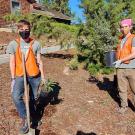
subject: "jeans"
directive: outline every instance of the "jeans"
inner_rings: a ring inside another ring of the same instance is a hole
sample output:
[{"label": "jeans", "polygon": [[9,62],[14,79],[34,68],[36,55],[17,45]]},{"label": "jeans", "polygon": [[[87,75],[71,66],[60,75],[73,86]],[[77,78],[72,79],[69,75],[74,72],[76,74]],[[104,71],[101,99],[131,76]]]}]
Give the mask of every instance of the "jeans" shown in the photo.
[{"label": "jeans", "polygon": [[[15,82],[13,89],[12,95],[13,101],[16,107],[20,117],[21,118],[23,119],[26,118],[26,109],[25,104],[23,99],[24,93],[24,81],[23,77],[16,77]],[[35,101],[37,98],[39,83],[40,85],[41,76],[39,75],[40,76],[32,77],[28,77],[27,75],[27,83],[29,86],[29,91],[30,107],[30,112],[33,113],[34,113],[35,110],[34,105]]]}]

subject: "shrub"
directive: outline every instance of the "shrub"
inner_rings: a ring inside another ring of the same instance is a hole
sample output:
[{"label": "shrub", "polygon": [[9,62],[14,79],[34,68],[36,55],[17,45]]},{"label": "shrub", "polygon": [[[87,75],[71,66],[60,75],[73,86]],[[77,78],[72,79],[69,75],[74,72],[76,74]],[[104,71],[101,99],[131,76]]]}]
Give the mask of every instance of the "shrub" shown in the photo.
[{"label": "shrub", "polygon": [[102,67],[101,73],[104,74],[108,74],[106,75],[113,73],[114,72],[114,68],[104,67],[103,69]]},{"label": "shrub", "polygon": [[61,23],[56,22],[52,22],[51,24],[53,28],[52,27],[52,31],[51,35],[52,34],[51,36],[56,39],[61,46],[64,47],[68,48],[70,45],[75,44],[76,38],[77,38],[77,34],[79,29],[80,28],[75,25],[69,25]]},{"label": "shrub", "polygon": [[114,68],[105,67],[100,64],[94,64],[90,63],[92,64],[88,64],[87,70],[88,70],[91,76],[97,76],[99,74],[107,74],[107,75],[114,72]]},{"label": "shrub", "polygon": [[76,55],[74,58],[70,60],[69,64],[69,68],[72,70],[77,70],[79,65],[78,59]]},{"label": "shrub", "polygon": [[95,76],[99,73],[101,66],[98,64],[94,64],[90,63],[87,68],[87,69],[91,76]]}]

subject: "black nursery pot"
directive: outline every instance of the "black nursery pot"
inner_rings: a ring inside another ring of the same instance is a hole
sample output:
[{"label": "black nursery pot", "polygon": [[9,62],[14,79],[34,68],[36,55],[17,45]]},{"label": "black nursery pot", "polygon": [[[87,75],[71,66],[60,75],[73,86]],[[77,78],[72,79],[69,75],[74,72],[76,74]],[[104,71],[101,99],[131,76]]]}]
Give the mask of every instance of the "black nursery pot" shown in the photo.
[{"label": "black nursery pot", "polygon": [[112,50],[113,51],[109,51],[105,53],[104,58],[104,62],[107,68],[108,67],[114,67],[114,64],[113,64],[116,60],[116,51]]}]

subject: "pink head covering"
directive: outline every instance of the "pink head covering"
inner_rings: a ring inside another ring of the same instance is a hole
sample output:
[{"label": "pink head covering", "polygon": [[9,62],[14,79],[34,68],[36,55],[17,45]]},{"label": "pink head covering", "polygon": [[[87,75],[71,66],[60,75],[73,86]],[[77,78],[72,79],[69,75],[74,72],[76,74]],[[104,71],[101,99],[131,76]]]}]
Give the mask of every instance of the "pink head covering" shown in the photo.
[{"label": "pink head covering", "polygon": [[121,26],[132,26],[132,19],[125,19],[120,22]]}]

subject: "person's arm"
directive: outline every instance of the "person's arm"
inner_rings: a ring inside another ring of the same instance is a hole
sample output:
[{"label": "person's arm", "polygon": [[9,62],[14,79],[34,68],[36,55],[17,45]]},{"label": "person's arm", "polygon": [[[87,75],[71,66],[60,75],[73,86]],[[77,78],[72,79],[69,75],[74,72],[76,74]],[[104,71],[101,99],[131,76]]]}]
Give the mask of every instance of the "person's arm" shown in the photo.
[{"label": "person's arm", "polygon": [[39,54],[41,53],[37,54],[37,61],[39,65],[39,69],[41,73],[41,78],[42,80],[45,79],[44,70],[43,62],[41,58],[41,54]]},{"label": "person's arm", "polygon": [[9,65],[11,74],[11,78],[15,78],[15,52],[16,48],[15,50],[16,46],[16,42],[14,40],[12,41],[11,41],[7,47],[6,53],[9,54],[10,58]]},{"label": "person's arm", "polygon": [[15,55],[14,54],[10,54],[10,63],[9,61],[10,66],[11,78],[15,78]]}]

